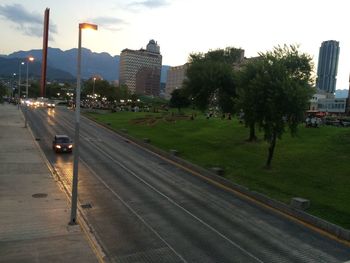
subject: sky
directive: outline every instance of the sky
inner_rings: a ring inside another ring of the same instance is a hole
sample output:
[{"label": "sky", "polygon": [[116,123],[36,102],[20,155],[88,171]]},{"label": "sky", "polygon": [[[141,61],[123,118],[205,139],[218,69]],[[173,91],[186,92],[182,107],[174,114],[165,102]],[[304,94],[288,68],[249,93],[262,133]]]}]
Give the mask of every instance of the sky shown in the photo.
[{"label": "sky", "polygon": [[107,52],[113,56],[119,55],[124,48],[135,49],[145,48],[149,40],[154,39],[159,43],[164,65],[177,66],[186,63],[190,53],[205,52],[219,48],[232,47],[245,49],[245,57],[257,56],[259,52],[266,52],[279,45],[292,44],[299,45],[299,49],[313,58],[315,73],[317,69],[317,65],[319,49],[323,41],[335,40],[340,42],[340,52],[338,68],[337,89],[348,89],[350,68],[350,17],[348,13],[348,1],[342,0],[219,0],[212,1],[202,0],[90,0],[0,0],[0,21],[1,35],[0,54],[9,54],[16,51],[42,48],[43,15],[46,8],[50,8],[50,35],[49,46],[66,50],[77,47],[78,39],[78,24],[84,22],[96,23],[99,31],[83,31],[83,46],[95,52]]}]

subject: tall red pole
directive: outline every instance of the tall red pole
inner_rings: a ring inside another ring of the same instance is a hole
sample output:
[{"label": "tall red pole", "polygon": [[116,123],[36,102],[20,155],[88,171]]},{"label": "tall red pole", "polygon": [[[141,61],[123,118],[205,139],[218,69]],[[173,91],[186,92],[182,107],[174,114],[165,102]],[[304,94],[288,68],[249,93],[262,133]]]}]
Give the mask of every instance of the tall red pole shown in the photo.
[{"label": "tall red pole", "polygon": [[42,61],[41,78],[40,87],[40,91],[41,97],[45,97],[46,93],[46,79],[47,59],[47,52],[48,44],[49,24],[49,13],[50,9],[48,8],[45,9],[44,18],[44,22],[43,41],[43,46]]}]

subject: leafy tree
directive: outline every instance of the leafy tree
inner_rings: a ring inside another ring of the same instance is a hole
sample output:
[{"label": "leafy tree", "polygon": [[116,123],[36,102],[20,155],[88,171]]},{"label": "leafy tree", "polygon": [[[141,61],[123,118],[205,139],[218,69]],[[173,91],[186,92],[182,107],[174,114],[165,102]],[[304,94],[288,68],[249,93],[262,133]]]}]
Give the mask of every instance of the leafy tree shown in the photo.
[{"label": "leafy tree", "polygon": [[179,113],[181,112],[181,108],[186,107],[190,105],[190,101],[188,98],[187,94],[186,94],[184,89],[176,89],[171,93],[170,106],[170,107],[174,107],[178,108]]},{"label": "leafy tree", "polygon": [[248,63],[238,72],[238,86],[237,90],[238,98],[236,101],[236,106],[238,111],[242,111],[244,121],[246,126],[248,126],[250,131],[248,141],[256,141],[257,139],[255,128],[263,101],[262,96],[263,90],[259,88],[257,81],[259,75],[262,67],[261,62],[262,64],[262,59],[250,59]]},{"label": "leafy tree", "polygon": [[[36,98],[40,96],[40,85],[38,81],[30,81],[29,84],[28,88],[29,98]],[[26,89],[24,86],[24,90]]]},{"label": "leafy tree", "polygon": [[8,89],[1,81],[0,84],[0,102],[4,101],[3,100],[3,96],[7,95],[8,93]]},{"label": "leafy tree", "polygon": [[186,79],[184,82],[184,87],[187,93],[191,98],[193,102],[199,109],[204,110],[209,107],[218,106],[224,112],[233,112],[233,99],[236,93],[235,88],[235,83],[233,71],[233,64],[240,61],[242,53],[240,49],[232,48],[227,48],[225,49],[221,49],[210,51],[206,54],[200,53],[190,55],[189,62],[189,66],[186,72]]},{"label": "leafy tree", "polygon": [[[60,83],[54,82],[51,83],[46,85],[46,94],[45,96],[49,98],[58,97],[57,93],[58,94],[62,95],[68,91],[66,91],[69,87],[69,85],[67,84],[63,85],[65,86],[63,87],[58,84]],[[63,88],[65,89],[62,89]]]},{"label": "leafy tree", "polygon": [[108,81],[101,79],[97,79],[94,81],[91,77],[90,79],[84,82],[83,94],[84,96],[91,95],[93,92],[101,96],[99,98],[105,97],[109,100],[115,100],[117,96],[116,92],[115,87],[111,85]]},{"label": "leafy tree", "polygon": [[122,100],[126,100],[130,98],[131,97],[131,93],[127,86],[128,85],[120,85],[120,86],[116,88],[116,92],[117,100],[124,99]]},{"label": "leafy tree", "polygon": [[[298,124],[303,121],[305,110],[307,110],[310,98],[314,92],[312,85],[313,81],[311,75],[313,66],[309,55],[299,52],[297,47],[284,45],[283,47],[275,47],[272,51],[260,54],[261,59],[248,66],[242,74],[241,79],[250,79],[250,81],[242,81],[249,85],[240,90],[240,105],[246,103],[250,104],[245,107],[245,118],[248,123],[257,123],[264,133],[264,138],[269,144],[266,167],[270,168],[277,140],[281,138],[287,127],[293,136],[297,131]],[[248,102],[251,95],[252,102]]]}]

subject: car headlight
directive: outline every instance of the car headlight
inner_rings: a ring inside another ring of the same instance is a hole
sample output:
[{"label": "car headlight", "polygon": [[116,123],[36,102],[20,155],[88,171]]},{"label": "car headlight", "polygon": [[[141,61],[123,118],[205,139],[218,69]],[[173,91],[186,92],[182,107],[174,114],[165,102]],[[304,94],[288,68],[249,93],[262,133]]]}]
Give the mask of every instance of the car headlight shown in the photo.
[{"label": "car headlight", "polygon": [[61,149],[61,146],[59,145],[54,146],[59,149]]},{"label": "car headlight", "polygon": [[68,147],[70,150],[73,146],[74,145],[69,145]]}]

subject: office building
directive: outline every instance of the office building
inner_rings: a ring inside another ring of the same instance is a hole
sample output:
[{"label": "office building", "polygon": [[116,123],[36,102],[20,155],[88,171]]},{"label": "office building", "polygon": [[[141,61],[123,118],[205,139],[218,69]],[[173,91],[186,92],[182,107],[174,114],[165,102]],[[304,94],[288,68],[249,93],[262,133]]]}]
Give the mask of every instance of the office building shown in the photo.
[{"label": "office building", "polygon": [[322,42],[320,49],[318,63],[317,74],[316,87],[319,89],[324,91],[328,93],[334,93],[336,86],[336,80],[338,64],[339,54],[340,49],[338,41],[330,40]]},{"label": "office building", "polygon": [[127,85],[128,89],[133,93],[145,95],[149,95],[158,96],[160,88],[160,78],[162,62],[162,57],[160,53],[160,48],[158,44],[154,40],[150,40],[147,45],[146,49],[135,50],[127,49],[122,50],[120,57],[120,64],[119,85]]},{"label": "office building", "polygon": [[188,66],[187,62],[186,64],[179,66],[171,67],[168,69],[167,76],[165,91],[165,97],[166,99],[170,99],[171,97],[171,93],[176,89],[182,88],[183,82],[185,79],[186,75],[186,71],[188,67]]}]

